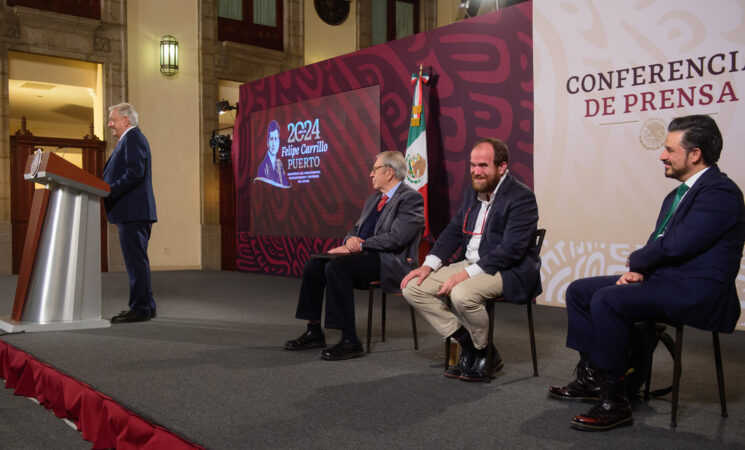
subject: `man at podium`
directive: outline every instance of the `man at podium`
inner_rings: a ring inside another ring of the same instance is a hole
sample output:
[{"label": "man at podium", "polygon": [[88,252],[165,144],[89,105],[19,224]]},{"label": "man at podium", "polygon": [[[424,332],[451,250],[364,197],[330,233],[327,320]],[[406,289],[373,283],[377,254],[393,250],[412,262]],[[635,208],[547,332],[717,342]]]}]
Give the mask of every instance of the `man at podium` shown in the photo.
[{"label": "man at podium", "polygon": [[104,168],[103,179],[110,185],[111,193],[104,201],[108,221],[117,226],[123,256],[129,279],[130,289],[129,308],[111,319],[111,323],[124,323],[146,321],[156,316],[156,307],[151,288],[151,278],[147,249],[153,223],[157,221],[156,210],[151,178],[151,154],[148,141],[138,127],[138,114],[129,103],[121,103],[108,108],[110,112],[108,126],[118,141]]}]

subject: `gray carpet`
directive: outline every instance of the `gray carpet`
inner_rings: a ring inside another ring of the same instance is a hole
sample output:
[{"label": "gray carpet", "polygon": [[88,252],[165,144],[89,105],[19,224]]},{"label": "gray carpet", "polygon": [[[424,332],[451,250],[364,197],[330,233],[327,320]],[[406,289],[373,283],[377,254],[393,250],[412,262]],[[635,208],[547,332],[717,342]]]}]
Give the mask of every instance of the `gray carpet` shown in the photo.
[{"label": "gray carpet", "polygon": [[[590,405],[555,401],[546,397],[547,385],[569,382],[576,359],[576,354],[564,347],[566,316],[564,309],[541,306],[534,308],[540,377],[532,377],[525,308],[512,305],[497,305],[496,341],[506,365],[491,384],[472,384],[442,377],[443,344],[419,316],[420,350],[414,352],[407,304],[399,297],[389,298],[386,342],[380,342],[379,293],[376,299],[372,352],[361,359],[331,363],[318,359],[318,351],[292,352],[282,350],[283,342],[302,333],[305,324],[293,318],[300,280],[277,277],[214,271],[153,272],[154,293],[158,304],[158,319],[144,323],[115,325],[108,329],[9,335],[0,338],[83,381],[146,418],[198,444],[214,449],[253,448],[578,448],[597,445],[607,448],[745,448],[745,362],[742,358],[745,342],[743,332],[721,336],[730,418],[720,418],[710,334],[686,327],[678,429],[669,428],[670,396],[635,403],[635,426],[604,433],[581,433],[568,428],[572,415],[586,411]],[[79,433],[41,407],[0,388],[0,448],[90,448]],[[106,318],[126,307],[127,281],[123,272],[103,275],[103,310]],[[658,348],[653,376],[653,389],[670,384],[672,363]],[[0,314],[10,314],[16,277],[0,276]],[[366,330],[366,292],[357,292],[358,332],[363,340]],[[339,339],[339,333],[331,330],[326,337],[332,345]]]}]

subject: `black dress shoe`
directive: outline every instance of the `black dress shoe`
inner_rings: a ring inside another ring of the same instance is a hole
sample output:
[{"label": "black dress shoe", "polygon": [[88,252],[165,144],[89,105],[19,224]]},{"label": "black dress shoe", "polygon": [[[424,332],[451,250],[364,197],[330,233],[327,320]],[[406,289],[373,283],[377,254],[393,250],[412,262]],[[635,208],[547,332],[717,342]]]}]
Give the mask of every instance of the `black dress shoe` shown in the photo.
[{"label": "black dress shoe", "polygon": [[571,426],[572,428],[584,431],[605,431],[619,427],[633,425],[632,411],[630,403],[625,395],[625,388],[622,381],[614,381],[606,380],[603,384],[601,392],[601,400],[596,404],[584,415],[578,415],[573,418]]},{"label": "black dress shoe", "polygon": [[603,381],[603,375],[601,371],[593,366],[587,361],[580,360],[575,369],[577,378],[564,387],[552,386],[549,387],[549,397],[566,400],[589,401],[595,401],[600,398]]},{"label": "black dress shoe", "polygon": [[296,339],[287,341],[284,347],[287,350],[304,350],[314,348],[321,348],[326,347],[325,335],[322,333],[313,333],[309,330],[308,330]]},{"label": "black dress shoe", "polygon": [[470,368],[473,364],[475,360],[477,351],[471,342],[469,340],[469,343],[461,346],[461,350],[458,364],[449,368],[444,372],[444,376],[452,378],[461,378],[462,376],[463,368]]},{"label": "black dress shoe", "polygon": [[489,347],[477,351],[473,364],[467,368],[461,368],[461,374],[460,378],[465,381],[486,381],[495,373],[499,371],[503,367],[504,363],[495,347],[492,347],[493,351],[491,361],[491,366],[487,368],[487,352]]},{"label": "black dress shoe", "polygon": [[323,350],[320,353],[321,359],[333,361],[350,359],[360,357],[364,355],[363,347],[360,341],[353,342],[349,340],[341,340],[338,344],[331,348]]},{"label": "black dress shoe", "polygon": [[111,319],[111,323],[130,323],[148,321],[150,320],[150,317],[146,315],[140,314],[131,310],[127,311],[119,314]]}]

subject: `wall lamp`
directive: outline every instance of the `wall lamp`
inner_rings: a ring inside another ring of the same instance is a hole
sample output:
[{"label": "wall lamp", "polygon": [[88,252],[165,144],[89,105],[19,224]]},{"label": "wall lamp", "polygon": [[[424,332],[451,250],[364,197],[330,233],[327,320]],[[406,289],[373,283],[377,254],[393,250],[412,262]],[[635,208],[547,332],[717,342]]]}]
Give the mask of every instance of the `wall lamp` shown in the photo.
[{"label": "wall lamp", "polygon": [[232,106],[230,105],[228,100],[223,100],[218,102],[217,101],[216,107],[217,105],[217,111],[219,115],[221,115],[228,111],[233,110],[237,110],[237,104],[236,106]]},{"label": "wall lamp", "polygon": [[166,76],[174,76],[178,71],[179,65],[178,42],[174,36],[166,35],[160,39],[160,72]]}]

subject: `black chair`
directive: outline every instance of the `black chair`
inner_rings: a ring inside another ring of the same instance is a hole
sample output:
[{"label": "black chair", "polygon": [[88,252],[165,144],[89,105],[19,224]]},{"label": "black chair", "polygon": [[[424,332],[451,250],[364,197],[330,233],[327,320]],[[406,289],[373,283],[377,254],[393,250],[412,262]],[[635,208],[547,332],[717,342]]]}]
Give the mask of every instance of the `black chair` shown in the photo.
[{"label": "black chair", "polygon": [[[681,371],[682,371],[681,364],[683,329],[683,324],[677,324],[669,323],[668,325],[676,329],[675,344],[673,358],[672,406],[671,413],[671,420],[670,427],[677,427],[677,417],[678,399]],[[722,417],[728,417],[725,392],[722,359],[718,332],[712,332],[714,354]],[[645,369],[645,377],[644,400],[648,401],[650,394],[651,368],[652,368],[653,352],[649,351],[647,354],[647,361]],[[654,330],[656,325],[653,321],[648,324],[649,329]],[[650,349],[654,345],[649,342]]]},{"label": "black chair", "polygon": [[[372,316],[374,297],[374,291],[381,287],[380,281],[374,281],[365,286],[360,288],[369,290],[368,305],[367,331],[366,352],[370,354],[371,342]],[[419,250],[424,229],[423,227],[412,241],[409,247],[409,258],[406,260],[410,262],[418,257]],[[381,290],[382,294],[381,313],[381,341],[385,343],[386,315],[386,311],[387,293]],[[418,351],[418,338],[416,326],[415,309],[409,304],[411,317],[412,329],[414,344],[414,349]],[[402,294],[392,294],[400,296]]]},{"label": "black chair", "polygon": [[[492,350],[494,346],[493,342],[494,324],[494,307],[495,303],[504,301],[504,296],[494,298],[485,300],[485,306],[489,318],[488,337],[487,344],[489,348],[487,354],[487,367],[491,367]],[[538,377],[536,348],[533,322],[532,305],[535,301],[534,299],[526,303],[528,317],[528,321],[532,360],[534,373],[533,376]],[[537,229],[534,244],[537,249],[539,256],[546,233],[546,229]],[[450,336],[445,341],[445,370],[449,368],[450,352]],[[452,308],[452,305],[448,297],[448,306]],[[487,382],[491,382],[491,377],[487,377]]]},{"label": "black chair", "polygon": [[[374,281],[369,284],[368,288],[369,292],[367,328],[366,353],[370,353],[371,343],[372,317],[374,298],[374,293],[377,288],[380,288],[380,281]],[[382,295],[381,310],[381,341],[385,343],[386,317],[386,309],[387,293],[381,290]],[[410,305],[411,320],[414,345],[414,349],[418,351],[418,336],[416,326],[415,309]],[[393,294],[397,296],[401,294]]]}]

